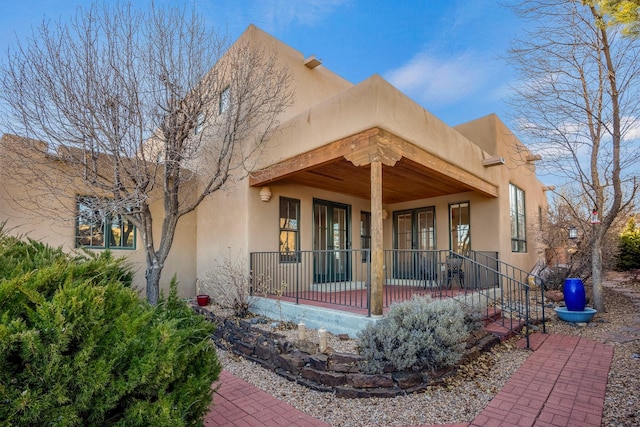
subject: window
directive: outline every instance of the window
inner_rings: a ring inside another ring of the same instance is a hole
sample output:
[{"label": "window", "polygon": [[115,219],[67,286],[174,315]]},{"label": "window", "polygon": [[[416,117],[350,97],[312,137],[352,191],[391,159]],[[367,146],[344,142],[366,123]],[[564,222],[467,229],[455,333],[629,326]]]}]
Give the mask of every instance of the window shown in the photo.
[{"label": "window", "polygon": [[280,262],[284,263],[289,262],[298,262],[298,257],[300,241],[299,229],[300,207],[300,201],[298,200],[280,197],[280,214],[279,225],[280,229],[279,238],[279,242]]},{"label": "window", "polygon": [[461,203],[449,204],[450,218],[450,225],[451,229],[450,234],[450,246],[452,251],[463,255],[468,256],[471,248],[470,241],[470,206],[469,202],[465,202]]},{"label": "window", "polygon": [[361,242],[362,256],[362,262],[366,262],[369,258],[370,251],[371,247],[371,213],[362,211],[361,210],[360,229]]},{"label": "window", "polygon": [[538,227],[539,231],[543,231],[543,219],[542,208],[540,205],[538,208]]},{"label": "window", "polygon": [[509,185],[510,203],[511,242],[512,252],[527,252],[526,237],[526,221],[525,198],[525,194],[523,190],[516,186],[510,183]]},{"label": "window", "polygon": [[88,197],[77,197],[77,206],[78,216],[76,228],[76,247],[99,248],[106,249],[110,248],[117,249],[135,249],[136,236],[135,227],[132,223],[121,215],[112,213],[107,211],[101,206],[100,199],[86,196]]},{"label": "window", "polygon": [[194,135],[197,135],[201,133],[204,125],[204,122],[205,118],[203,113],[198,113],[197,118],[196,116],[196,121],[193,132],[194,132]]},{"label": "window", "polygon": [[230,88],[228,85],[220,94],[219,113],[221,114],[228,110],[229,106],[230,106],[231,98]]}]

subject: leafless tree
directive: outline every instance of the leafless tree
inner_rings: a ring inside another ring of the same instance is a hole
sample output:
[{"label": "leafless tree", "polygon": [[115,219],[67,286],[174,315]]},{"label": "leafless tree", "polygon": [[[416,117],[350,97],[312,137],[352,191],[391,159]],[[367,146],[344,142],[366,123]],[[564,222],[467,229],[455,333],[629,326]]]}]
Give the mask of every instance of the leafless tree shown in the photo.
[{"label": "leafless tree", "polygon": [[599,10],[591,1],[571,0],[532,0],[520,2],[514,7],[519,14],[530,21],[531,28],[522,39],[515,42],[510,52],[510,58],[521,74],[520,86],[516,87],[512,99],[513,113],[529,141],[529,148],[543,155],[542,169],[562,177],[590,202],[589,210],[597,213],[590,240],[594,306],[597,310],[604,311],[602,249],[605,235],[621,211],[633,202],[638,188],[637,175],[638,140],[633,131],[638,129],[640,108],[639,83],[639,47],[636,41],[623,37],[615,27],[607,26]]},{"label": "leafless tree", "polygon": [[[71,188],[78,195],[101,195],[91,207],[127,217],[139,229],[146,254],[146,291],[148,301],[154,304],[158,301],[160,276],[180,219],[192,211],[209,195],[244,177],[277,124],[277,118],[293,100],[289,72],[277,59],[276,54],[245,41],[228,46],[224,37],[206,28],[203,19],[194,11],[179,8],[136,10],[126,2],[112,6],[104,5],[81,9],[69,23],[44,21],[26,42],[17,41],[3,64],[0,89],[6,129],[15,134],[48,143],[31,145],[57,160],[65,172],[54,180],[46,178],[47,168],[33,167],[26,183],[64,198]],[[161,233],[154,235],[153,221],[162,221]],[[14,153],[14,158],[24,162],[33,158]],[[163,208],[152,216],[154,204]]]},{"label": "leafless tree", "polygon": [[[568,277],[579,277],[585,280],[591,278],[592,268],[591,242],[593,237],[594,228],[590,222],[590,210],[591,202],[587,196],[574,187],[568,187],[553,195],[542,230],[538,235],[542,246],[546,248],[546,256],[548,264],[553,274],[547,284],[549,288],[561,289],[564,279]],[[602,242],[603,252],[603,265],[605,269],[614,268],[618,251],[617,246],[619,233],[628,213],[623,211],[623,215],[614,222]],[[573,229],[574,237],[570,236],[569,229]]]}]

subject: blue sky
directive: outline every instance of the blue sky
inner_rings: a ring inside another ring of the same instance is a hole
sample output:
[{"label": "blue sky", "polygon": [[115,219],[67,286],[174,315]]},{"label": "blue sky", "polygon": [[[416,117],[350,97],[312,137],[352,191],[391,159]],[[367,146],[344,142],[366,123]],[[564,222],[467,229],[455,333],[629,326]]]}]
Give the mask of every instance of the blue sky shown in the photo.
[{"label": "blue sky", "polygon": [[[308,56],[314,54],[323,61],[323,65],[350,81],[358,83],[374,74],[379,74],[428,110],[450,125],[455,125],[495,112],[507,123],[505,98],[508,94],[508,85],[515,83],[515,77],[503,58],[511,40],[520,35],[520,24],[509,10],[499,5],[500,0],[421,0],[415,1],[347,0],[190,0],[211,25],[234,40],[252,23]],[[55,20],[73,16],[79,5],[88,6],[90,1],[58,0],[2,0],[2,12],[0,16],[0,46],[3,55],[16,36],[23,39],[29,35],[31,27],[39,24],[43,18]],[[170,0],[156,0],[156,4],[172,3]]]}]

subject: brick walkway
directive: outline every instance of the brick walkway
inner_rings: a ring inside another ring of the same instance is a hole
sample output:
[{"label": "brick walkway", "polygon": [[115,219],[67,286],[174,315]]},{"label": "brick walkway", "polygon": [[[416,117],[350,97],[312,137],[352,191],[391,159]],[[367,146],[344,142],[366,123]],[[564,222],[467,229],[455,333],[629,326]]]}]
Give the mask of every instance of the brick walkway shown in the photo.
[{"label": "brick walkway", "polygon": [[[497,426],[601,426],[606,385],[614,348],[585,338],[553,334],[549,335],[536,334],[531,337],[531,346],[534,350],[525,362],[487,406],[471,423],[453,424],[448,426],[492,427]],[[205,426],[329,426],[327,424],[311,417],[223,370],[220,379],[222,385],[214,397],[214,404],[205,419]]]},{"label": "brick walkway", "polygon": [[535,336],[532,340],[532,347],[536,349],[483,411],[470,425],[475,426],[600,426],[602,415],[608,374],[613,356],[613,348],[609,346],[585,338],[552,334]]},{"label": "brick walkway", "polygon": [[204,419],[204,426],[238,426],[244,427],[271,426],[275,427],[286,426],[298,426],[302,427],[313,426],[328,426],[330,425],[314,418],[279,400],[267,393],[234,376],[227,371],[223,371],[220,376],[221,385],[214,397],[211,410]]}]

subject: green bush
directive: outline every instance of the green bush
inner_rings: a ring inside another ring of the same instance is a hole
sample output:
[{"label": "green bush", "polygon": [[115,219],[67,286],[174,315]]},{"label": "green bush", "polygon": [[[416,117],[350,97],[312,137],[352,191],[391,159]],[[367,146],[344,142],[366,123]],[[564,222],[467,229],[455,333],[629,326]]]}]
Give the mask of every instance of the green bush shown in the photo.
[{"label": "green bush", "polygon": [[625,228],[619,237],[619,242],[618,244],[619,252],[617,265],[618,269],[623,271],[640,268],[640,228],[632,217],[628,222]]},{"label": "green bush", "polygon": [[428,297],[415,297],[410,301],[393,304],[385,318],[367,327],[359,333],[359,351],[365,360],[360,367],[366,374],[382,373],[387,366],[392,366],[399,370],[436,370],[455,365],[464,353],[466,340],[477,316],[465,313],[460,304],[450,299],[444,300],[433,300]]},{"label": "green bush", "polygon": [[78,425],[165,426],[199,425],[212,399],[211,384],[217,379],[221,368],[210,340],[213,327],[178,299],[174,279],[170,295],[152,308],[131,289],[131,272],[123,260],[113,258],[110,254],[67,256],[61,251],[33,241],[25,242],[3,235],[0,229],[0,402],[0,424],[70,426]]}]

